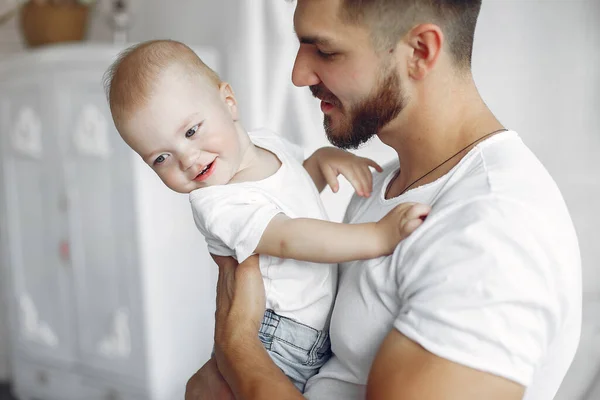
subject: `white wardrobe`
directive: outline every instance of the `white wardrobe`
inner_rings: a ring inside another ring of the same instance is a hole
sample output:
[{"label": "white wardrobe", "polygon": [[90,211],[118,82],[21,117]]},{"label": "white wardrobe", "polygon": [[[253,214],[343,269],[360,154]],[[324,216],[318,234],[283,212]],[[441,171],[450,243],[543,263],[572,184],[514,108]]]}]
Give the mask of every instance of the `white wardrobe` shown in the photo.
[{"label": "white wardrobe", "polygon": [[[195,228],[187,196],[173,193],[163,185],[149,168],[122,142],[113,125],[102,86],[102,75],[120,49],[108,46],[86,44],[57,46],[18,55],[0,64],[0,254],[4,268],[0,289],[8,300],[12,371],[15,393],[20,399],[67,400],[165,400],[182,399],[186,381],[209,356],[212,345],[216,267],[209,258],[204,240]],[[218,70],[217,54],[210,48],[195,49],[208,65]]]}]

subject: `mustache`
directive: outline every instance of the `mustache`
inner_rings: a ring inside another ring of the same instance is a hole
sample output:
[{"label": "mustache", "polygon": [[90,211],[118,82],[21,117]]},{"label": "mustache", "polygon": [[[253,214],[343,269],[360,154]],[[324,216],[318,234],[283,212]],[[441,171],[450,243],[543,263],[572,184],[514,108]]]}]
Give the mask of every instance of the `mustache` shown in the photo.
[{"label": "mustache", "polygon": [[341,105],[337,97],[332,94],[328,89],[321,85],[308,86],[311,92],[314,97],[338,107]]}]

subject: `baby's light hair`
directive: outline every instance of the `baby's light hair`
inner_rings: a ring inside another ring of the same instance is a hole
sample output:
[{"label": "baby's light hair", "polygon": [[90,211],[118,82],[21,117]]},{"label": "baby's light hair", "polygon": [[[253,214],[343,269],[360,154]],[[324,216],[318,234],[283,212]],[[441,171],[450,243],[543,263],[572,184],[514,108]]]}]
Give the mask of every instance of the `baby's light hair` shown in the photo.
[{"label": "baby's light hair", "polygon": [[121,52],[117,58],[104,75],[103,80],[106,94],[115,123],[126,113],[135,110],[147,101],[151,93],[154,83],[162,72],[172,65],[180,65],[189,76],[199,75],[208,79],[210,83],[218,87],[221,82],[219,76],[200,59],[195,52],[183,43],[172,40],[153,40],[134,45]]}]

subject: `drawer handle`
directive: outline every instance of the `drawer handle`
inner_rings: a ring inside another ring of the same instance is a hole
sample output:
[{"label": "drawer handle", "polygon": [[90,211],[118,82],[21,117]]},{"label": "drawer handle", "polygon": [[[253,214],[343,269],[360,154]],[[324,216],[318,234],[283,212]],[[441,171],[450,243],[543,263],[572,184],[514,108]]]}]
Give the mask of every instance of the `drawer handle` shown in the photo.
[{"label": "drawer handle", "polygon": [[70,260],[70,246],[68,241],[64,240],[60,242],[59,246],[59,250],[60,258],[65,262],[69,262]]}]

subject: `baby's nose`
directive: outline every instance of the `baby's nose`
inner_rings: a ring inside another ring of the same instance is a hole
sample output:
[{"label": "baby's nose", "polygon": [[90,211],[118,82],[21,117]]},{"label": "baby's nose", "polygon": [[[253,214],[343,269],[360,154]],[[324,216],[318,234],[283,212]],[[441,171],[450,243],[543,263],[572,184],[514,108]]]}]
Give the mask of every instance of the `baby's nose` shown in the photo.
[{"label": "baby's nose", "polygon": [[185,171],[192,167],[198,159],[200,154],[199,152],[194,151],[190,151],[183,155],[180,160],[181,169]]}]

